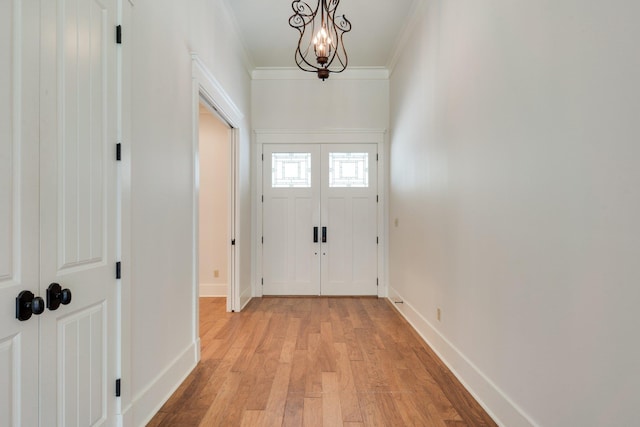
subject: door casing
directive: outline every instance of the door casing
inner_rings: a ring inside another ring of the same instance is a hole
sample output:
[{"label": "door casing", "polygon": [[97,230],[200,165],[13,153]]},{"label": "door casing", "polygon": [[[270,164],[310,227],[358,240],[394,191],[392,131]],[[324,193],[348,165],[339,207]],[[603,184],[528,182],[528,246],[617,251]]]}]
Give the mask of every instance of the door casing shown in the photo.
[{"label": "door casing", "polygon": [[263,144],[355,144],[372,143],[377,144],[378,152],[377,170],[379,199],[377,216],[378,220],[377,228],[380,239],[377,251],[377,257],[378,297],[387,297],[387,266],[386,255],[388,251],[388,231],[386,225],[388,221],[388,207],[386,196],[388,186],[386,134],[386,129],[364,129],[362,130],[290,130],[286,131],[276,130],[255,130],[254,146],[253,150],[255,162],[254,221],[253,233],[254,251],[253,297],[263,297],[262,291],[263,263],[261,245],[261,237],[264,233],[262,226],[263,222],[262,199],[263,163],[261,155]]},{"label": "door casing", "polygon": [[[199,341],[199,279],[198,249],[199,223],[199,196],[198,189],[199,185],[198,164],[199,136],[199,108],[201,102],[214,111],[223,120],[230,126],[230,187],[228,204],[229,208],[229,222],[228,226],[230,242],[230,247],[228,259],[228,268],[229,280],[227,298],[227,311],[241,311],[240,287],[238,282],[239,274],[239,256],[241,243],[237,234],[237,226],[240,220],[239,213],[237,206],[239,200],[238,193],[239,171],[239,141],[243,115],[233,102],[202,61],[197,54],[192,54],[193,76],[192,102],[193,132],[193,220],[192,240],[193,244],[193,262],[192,271],[193,307],[194,317],[193,322],[194,340]],[[236,243],[231,246],[231,241]]]}]

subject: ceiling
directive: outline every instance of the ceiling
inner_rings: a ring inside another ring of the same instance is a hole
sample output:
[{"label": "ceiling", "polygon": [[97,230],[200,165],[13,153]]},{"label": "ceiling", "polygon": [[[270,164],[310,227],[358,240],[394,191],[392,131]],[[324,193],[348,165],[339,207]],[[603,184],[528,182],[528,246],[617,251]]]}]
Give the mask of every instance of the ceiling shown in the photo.
[{"label": "ceiling", "polygon": [[[421,0],[341,0],[337,10],[339,16],[343,14],[352,22],[352,31],[344,35],[344,42],[349,58],[349,67],[388,67],[393,59],[396,47],[402,38],[405,29],[416,6]],[[293,12],[290,0],[227,0],[230,9],[234,15],[249,56],[254,66],[258,68],[281,67],[295,67],[294,52],[299,32],[289,26],[288,21]],[[314,9],[318,0],[306,0]]]}]

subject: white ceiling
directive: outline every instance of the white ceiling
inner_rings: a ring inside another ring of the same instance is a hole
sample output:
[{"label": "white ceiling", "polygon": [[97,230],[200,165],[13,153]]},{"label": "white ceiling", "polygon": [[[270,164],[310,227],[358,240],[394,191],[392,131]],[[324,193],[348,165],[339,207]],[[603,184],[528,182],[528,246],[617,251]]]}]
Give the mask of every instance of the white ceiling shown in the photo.
[{"label": "white ceiling", "polygon": [[[337,11],[339,16],[343,14],[352,22],[352,31],[344,35],[344,42],[349,58],[349,67],[388,67],[392,61],[394,53],[415,8],[421,0],[341,0]],[[226,0],[234,16],[254,67],[295,67],[294,52],[299,33],[288,25],[288,21],[293,12],[290,0]],[[317,0],[306,0],[315,8]]]}]

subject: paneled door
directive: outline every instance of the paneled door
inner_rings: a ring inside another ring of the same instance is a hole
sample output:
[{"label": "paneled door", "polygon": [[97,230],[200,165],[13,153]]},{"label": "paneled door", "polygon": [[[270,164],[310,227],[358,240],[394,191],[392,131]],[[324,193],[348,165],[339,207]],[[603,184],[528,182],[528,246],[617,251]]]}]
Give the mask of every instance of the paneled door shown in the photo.
[{"label": "paneled door", "polygon": [[39,295],[39,230],[38,110],[39,96],[38,71],[30,68],[31,64],[38,64],[39,38],[38,24],[39,18],[38,2],[33,1],[0,1],[0,426],[37,426],[39,417],[38,396],[39,327],[38,320],[20,321],[16,319],[16,297],[25,290],[24,296],[33,297]]},{"label": "paneled door", "polygon": [[[0,233],[0,296],[3,308],[0,319],[0,370],[3,385],[0,389],[0,425],[17,426],[114,425],[115,421],[116,336],[117,285],[115,274],[117,225],[116,172],[115,146],[117,134],[117,72],[115,39],[116,2],[109,0],[62,0],[54,1],[16,0],[1,3],[0,20],[11,22],[1,41],[2,66],[8,63],[9,79],[0,83],[0,91],[8,92],[9,103],[2,95],[2,117],[12,117],[8,125],[0,129],[2,135]],[[35,299],[24,308],[16,297],[24,291]],[[18,320],[18,307],[24,316]]]},{"label": "paneled door", "polygon": [[321,289],[323,295],[377,295],[377,246],[378,242],[377,223],[377,148],[375,144],[322,144],[321,214],[323,230],[321,242]]},{"label": "paneled door", "polygon": [[264,158],[263,193],[263,293],[269,295],[320,295],[320,248],[318,244],[319,239],[320,213],[320,145],[265,145],[263,152]]},{"label": "paneled door", "polygon": [[263,275],[262,282],[264,295],[377,295],[377,148],[376,144],[263,144]]},{"label": "paneled door", "polygon": [[[104,424],[115,412],[116,314],[116,170],[115,145],[117,141],[117,98],[115,25],[116,21],[116,0],[59,0],[42,2],[41,58],[40,173],[41,287],[56,283],[73,294],[71,302],[41,316],[40,337],[41,348],[40,367],[41,421],[56,420],[59,426]],[[48,47],[55,42],[55,49]]]}]

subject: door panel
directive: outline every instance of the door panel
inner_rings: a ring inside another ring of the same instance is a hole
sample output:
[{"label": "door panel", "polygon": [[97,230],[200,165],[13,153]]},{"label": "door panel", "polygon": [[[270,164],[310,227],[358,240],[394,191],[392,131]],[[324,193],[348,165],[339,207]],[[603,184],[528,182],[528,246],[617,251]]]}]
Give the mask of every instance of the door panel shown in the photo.
[{"label": "door panel", "polygon": [[37,119],[38,87],[38,71],[31,68],[31,64],[37,63],[39,36],[38,27],[39,19],[37,2],[13,0],[0,2],[0,99],[0,426],[30,426],[38,424],[38,315],[22,322],[16,319],[16,297],[23,290],[28,290],[38,295],[39,254],[38,249],[38,139]]},{"label": "door panel", "polygon": [[116,47],[114,36],[116,2],[104,0],[60,0],[42,3],[43,15],[42,45],[41,66],[41,132],[40,155],[43,160],[40,171],[41,247],[41,294],[45,294],[50,283],[58,283],[72,292],[71,303],[47,312],[41,323],[40,346],[52,351],[40,360],[40,392],[48,398],[41,400],[42,419],[57,420],[57,425],[92,425],[102,423],[115,413],[115,398],[114,394],[116,350],[116,290],[115,267],[116,205],[116,162],[114,157],[116,138]]},{"label": "door panel", "polygon": [[59,71],[57,82],[60,92],[57,110],[60,172],[59,176],[58,197],[63,200],[60,226],[61,235],[59,251],[62,269],[101,261],[105,228],[103,222],[104,200],[103,187],[106,139],[108,135],[106,127],[107,100],[116,94],[106,94],[109,65],[114,66],[102,58],[108,49],[113,50],[113,24],[107,26],[108,10],[101,2],[93,0],[66,0],[60,2],[62,7],[58,10],[57,36],[59,41],[56,65]]},{"label": "door panel", "polygon": [[[94,425],[105,420],[106,414],[103,406],[106,380],[104,368],[107,357],[106,350],[106,306],[102,303],[73,314],[58,319],[59,338],[58,343],[58,357],[60,361],[60,382],[59,386],[60,394],[64,398],[60,405],[61,411],[58,415],[61,425]],[[84,380],[91,377],[91,381]]]},{"label": "door panel", "polygon": [[377,169],[376,160],[377,146],[373,144],[323,144],[322,149],[323,170],[321,195],[322,222],[327,228],[327,242],[323,243],[321,271],[322,281],[321,286],[323,295],[377,295]]},{"label": "door panel", "polygon": [[319,178],[314,171],[319,169],[319,147],[311,146],[269,145],[264,148],[263,211],[263,295],[319,295],[320,284],[319,269],[319,244],[313,242],[313,227],[320,225],[319,213]]}]

